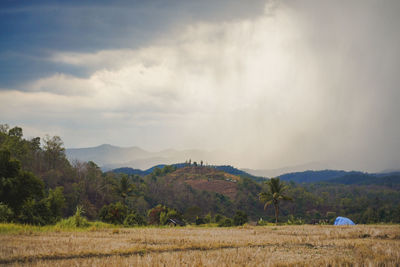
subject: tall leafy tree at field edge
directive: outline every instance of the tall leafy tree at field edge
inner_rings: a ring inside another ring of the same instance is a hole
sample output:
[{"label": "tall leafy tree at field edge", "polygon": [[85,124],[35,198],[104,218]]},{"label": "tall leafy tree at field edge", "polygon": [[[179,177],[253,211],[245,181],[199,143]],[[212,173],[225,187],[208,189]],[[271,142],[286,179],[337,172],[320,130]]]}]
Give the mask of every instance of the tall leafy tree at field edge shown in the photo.
[{"label": "tall leafy tree at field edge", "polygon": [[279,178],[271,178],[269,181],[265,182],[268,186],[268,191],[266,192],[261,192],[259,195],[260,201],[265,202],[264,209],[265,210],[269,205],[273,204],[275,209],[275,217],[276,221],[274,222],[278,223],[278,220],[280,208],[279,205],[280,201],[290,201],[294,200],[291,197],[284,195],[284,192],[287,188],[287,186],[282,183],[281,183]]},{"label": "tall leafy tree at field edge", "polygon": [[131,183],[127,175],[123,175],[120,180],[115,186],[115,190],[119,196],[121,196],[123,200],[123,204],[126,205],[126,198],[132,194],[134,189],[134,185],[132,184]]}]

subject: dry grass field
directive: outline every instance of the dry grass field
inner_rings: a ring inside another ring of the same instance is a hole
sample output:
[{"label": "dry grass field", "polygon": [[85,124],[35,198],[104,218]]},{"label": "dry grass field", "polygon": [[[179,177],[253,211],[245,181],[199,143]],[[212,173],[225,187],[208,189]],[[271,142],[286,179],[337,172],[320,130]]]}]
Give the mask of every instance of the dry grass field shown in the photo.
[{"label": "dry grass field", "polygon": [[321,226],[302,225],[300,226],[276,226],[258,227],[246,226],[234,228],[207,228],[195,227],[173,228],[140,228],[102,229],[87,231],[25,231],[0,234],[0,264],[19,266],[400,266],[400,226],[396,225]]}]

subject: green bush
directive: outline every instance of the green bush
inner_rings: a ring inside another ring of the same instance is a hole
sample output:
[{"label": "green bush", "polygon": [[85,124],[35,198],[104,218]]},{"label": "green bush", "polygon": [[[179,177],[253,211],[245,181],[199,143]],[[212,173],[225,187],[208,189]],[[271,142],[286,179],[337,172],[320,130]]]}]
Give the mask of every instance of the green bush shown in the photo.
[{"label": "green bush", "polygon": [[258,226],[264,226],[268,225],[268,222],[267,221],[262,219],[263,218],[260,218],[257,223]]},{"label": "green bush", "polygon": [[48,195],[47,199],[48,203],[48,207],[51,213],[52,218],[51,219],[54,223],[61,219],[61,218],[63,214],[63,210],[65,207],[65,198],[63,194],[64,187],[56,187],[54,190],[50,189]]},{"label": "green bush", "polygon": [[123,226],[139,226],[146,225],[147,223],[145,220],[145,218],[139,214],[135,213],[131,213],[126,216],[126,217],[123,224],[125,225]]},{"label": "green bush", "polygon": [[333,223],[336,217],[336,212],[329,211],[326,213],[326,217],[327,217],[330,224],[334,224]]},{"label": "green bush", "polygon": [[168,224],[169,219],[175,219],[182,220],[182,214],[181,214],[177,211],[175,209],[171,209],[165,206],[159,205],[156,206],[148,211],[149,224],[164,225]]},{"label": "green bush", "polygon": [[294,218],[294,216],[293,215],[289,215],[289,217],[287,223],[289,225],[301,225],[305,223],[304,220],[303,220],[300,218]]},{"label": "green bush", "polygon": [[169,223],[169,219],[175,219],[182,220],[182,216],[179,212],[174,209],[169,209],[168,207],[168,212],[161,212],[160,217],[160,223],[163,225],[165,225]]},{"label": "green bush", "polygon": [[204,219],[205,218],[199,217],[197,217],[195,221],[196,226],[197,225],[201,225],[206,223]]},{"label": "green bush", "polygon": [[238,226],[241,225],[245,224],[248,220],[247,214],[245,212],[241,211],[237,211],[235,215],[234,216],[233,221],[234,225]]},{"label": "green bush", "polygon": [[7,205],[0,202],[0,222],[11,222],[14,216],[14,214],[13,212]]},{"label": "green bush", "polygon": [[217,223],[218,223],[225,218],[224,217],[224,216],[220,214],[216,214],[214,218],[214,222]]},{"label": "green bush", "polygon": [[211,223],[212,219],[212,217],[210,213],[208,213],[204,218],[204,222],[207,223]]},{"label": "green bush", "polygon": [[[162,205],[157,205],[157,206],[149,210],[148,211],[148,220],[149,224],[155,225],[159,225],[161,220],[161,215],[163,221],[166,220],[165,218],[168,208]],[[160,214],[165,213],[162,215]]]},{"label": "green bush", "polygon": [[219,228],[220,227],[228,227],[233,226],[233,222],[232,219],[228,218],[226,218],[222,220],[218,223]]},{"label": "green bush", "polygon": [[26,224],[42,225],[49,224],[51,221],[51,216],[47,200],[45,199],[39,200],[41,201],[37,201],[34,199],[25,200],[21,207],[19,214],[17,218],[18,222]]},{"label": "green bush", "polygon": [[88,227],[91,225],[90,224],[86,218],[81,215],[85,212],[81,206],[78,206],[74,215],[66,219],[62,219],[61,221],[56,224],[56,227],[67,228],[83,228]]},{"label": "green bush", "polygon": [[118,202],[112,204],[103,206],[100,211],[99,216],[99,217],[103,222],[115,224],[123,224],[128,212],[128,207],[120,202]]}]

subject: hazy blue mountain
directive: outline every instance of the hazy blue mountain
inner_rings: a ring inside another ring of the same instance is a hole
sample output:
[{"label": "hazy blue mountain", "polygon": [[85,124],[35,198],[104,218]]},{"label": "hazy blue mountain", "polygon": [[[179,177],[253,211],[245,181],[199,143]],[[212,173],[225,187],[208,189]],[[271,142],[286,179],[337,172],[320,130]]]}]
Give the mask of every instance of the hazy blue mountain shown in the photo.
[{"label": "hazy blue mountain", "polygon": [[324,182],[340,184],[353,185],[382,185],[392,187],[396,186],[397,187],[400,183],[400,172],[382,173],[367,173],[355,171],[329,170],[313,171],[309,170],[309,171],[290,173],[284,174],[279,176],[281,180],[288,181],[292,181],[298,183],[311,183]]},{"label": "hazy blue mountain", "polygon": [[147,175],[152,172],[147,172],[147,170],[134,169],[129,167],[124,167],[120,168],[117,168],[110,171],[116,173],[121,173],[131,175],[136,175],[143,176]]},{"label": "hazy blue mountain", "polygon": [[361,172],[349,172],[341,170],[325,170],[315,171],[309,170],[307,171],[290,173],[284,174],[279,176],[281,180],[287,181],[291,181],[299,183],[309,183],[325,181],[351,174],[364,174]]},{"label": "hazy blue mountain", "polygon": [[400,173],[396,172],[394,173],[380,173],[376,174],[358,173],[346,174],[345,176],[332,179],[326,182],[333,183],[351,185],[376,185],[385,186],[393,188],[393,187],[400,188]]},{"label": "hazy blue mountain", "polygon": [[201,160],[215,162],[219,157],[218,152],[212,151],[206,151],[191,149],[193,150],[177,150],[171,149],[154,152],[150,152],[137,147],[120,147],[106,144],[95,147],[66,149],[66,155],[70,161],[78,160],[81,161],[93,161],[105,171],[117,168],[128,167],[136,169],[147,169],[153,166],[161,164],[173,164],[177,162],[184,162],[189,159],[200,162]]},{"label": "hazy blue mountain", "polygon": [[97,165],[102,166],[109,164],[114,164],[131,159],[151,157],[150,153],[138,147],[129,147],[127,148],[115,146],[107,144],[104,144],[96,147],[82,148],[78,148],[66,149],[66,155],[70,161],[76,160],[83,161],[94,161]]},{"label": "hazy blue mountain", "polygon": [[242,170],[255,176],[266,177],[277,177],[284,174],[302,172],[310,170],[318,170],[333,169],[331,170],[337,169],[336,165],[334,163],[326,162],[310,162],[308,163],[302,164],[300,165],[288,166],[280,168],[272,169],[242,169]]}]

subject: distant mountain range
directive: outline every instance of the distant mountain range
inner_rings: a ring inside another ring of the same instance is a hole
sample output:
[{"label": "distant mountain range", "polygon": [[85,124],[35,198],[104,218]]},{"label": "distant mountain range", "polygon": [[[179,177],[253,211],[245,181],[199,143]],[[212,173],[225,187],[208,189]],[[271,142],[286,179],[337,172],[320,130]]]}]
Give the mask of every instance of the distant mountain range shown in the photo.
[{"label": "distant mountain range", "polygon": [[[190,159],[199,163],[202,160],[216,163],[221,156],[218,152],[212,152],[200,150],[178,150],[170,149],[157,152],[150,152],[137,147],[121,147],[104,144],[97,147],[66,149],[66,154],[69,160],[92,161],[101,167],[103,171],[110,171],[131,174],[135,174],[143,176],[151,173],[157,167],[161,168],[167,165],[175,165],[178,169],[187,166],[183,163],[176,162],[184,162]],[[224,165],[210,166],[216,169],[234,175],[250,178],[257,181],[263,181],[267,177],[274,177],[278,176],[285,181],[292,181],[298,183],[328,182],[346,184],[381,184],[379,183],[399,184],[400,175],[400,171],[385,172],[372,174],[355,171],[333,170],[321,170],[325,165],[319,162],[314,162],[307,164],[277,169],[261,170],[243,169],[241,170],[228,165]],[[306,170],[300,172],[297,170]]]},{"label": "distant mountain range", "polygon": [[288,181],[292,181],[298,183],[312,183],[323,182],[340,184],[355,185],[382,185],[392,187],[398,187],[400,184],[400,172],[378,173],[366,173],[354,171],[330,170],[324,170],[320,171],[309,171],[299,172],[284,174],[279,176],[281,180]]},{"label": "distant mountain range", "polygon": [[325,181],[331,180],[333,179],[342,177],[348,175],[360,175],[365,173],[359,172],[354,172],[356,171],[349,172],[341,170],[321,170],[317,171],[309,170],[307,171],[290,173],[284,174],[279,176],[281,180],[288,181],[292,181],[298,183],[309,183]]},{"label": "distant mountain range", "polygon": [[288,166],[280,168],[270,169],[256,169],[258,170],[250,169],[242,169],[246,172],[256,176],[267,177],[276,177],[283,174],[290,173],[301,172],[309,170],[323,170],[330,169],[332,170],[337,169],[338,164],[334,164],[331,162],[309,162],[309,163],[298,165]]},{"label": "distant mountain range", "polygon": [[193,149],[191,150],[178,150],[170,149],[157,152],[150,152],[137,147],[121,147],[105,144],[96,147],[66,149],[67,158],[71,161],[75,160],[84,161],[93,161],[105,171],[122,167],[128,167],[136,169],[147,169],[153,166],[161,164],[173,164],[179,162],[184,162],[190,159],[198,162],[202,161],[216,162],[220,158],[217,151],[206,151]]}]

